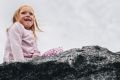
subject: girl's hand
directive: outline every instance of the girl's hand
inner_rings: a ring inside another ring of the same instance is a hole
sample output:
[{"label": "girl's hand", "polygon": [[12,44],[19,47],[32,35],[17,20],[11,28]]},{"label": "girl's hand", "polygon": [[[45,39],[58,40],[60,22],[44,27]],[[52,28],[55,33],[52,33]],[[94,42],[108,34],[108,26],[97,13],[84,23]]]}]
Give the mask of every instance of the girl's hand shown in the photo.
[{"label": "girl's hand", "polygon": [[34,53],[32,57],[33,57],[33,59],[37,57],[40,57],[40,53]]}]

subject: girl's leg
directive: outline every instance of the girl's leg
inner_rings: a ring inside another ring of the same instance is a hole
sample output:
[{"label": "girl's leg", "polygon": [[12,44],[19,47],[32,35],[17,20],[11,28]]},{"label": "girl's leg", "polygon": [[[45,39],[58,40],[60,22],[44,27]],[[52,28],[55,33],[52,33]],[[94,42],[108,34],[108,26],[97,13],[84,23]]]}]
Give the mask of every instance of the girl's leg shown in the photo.
[{"label": "girl's leg", "polygon": [[59,47],[58,48],[54,48],[47,51],[42,54],[42,56],[47,57],[56,55],[60,53],[61,52],[63,52],[63,48]]}]

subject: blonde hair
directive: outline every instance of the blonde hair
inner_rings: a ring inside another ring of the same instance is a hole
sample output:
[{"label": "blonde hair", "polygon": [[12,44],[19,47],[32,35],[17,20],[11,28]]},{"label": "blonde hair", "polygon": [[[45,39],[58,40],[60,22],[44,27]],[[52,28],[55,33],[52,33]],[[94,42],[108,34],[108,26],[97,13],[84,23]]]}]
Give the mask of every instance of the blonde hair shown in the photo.
[{"label": "blonde hair", "polygon": [[[18,8],[15,12],[13,16],[12,21],[14,24],[16,22],[20,12],[23,7],[29,7],[34,11],[32,7],[27,5],[22,5],[22,6]],[[35,14],[32,15],[34,15],[34,19],[35,19],[32,27],[30,28],[33,32],[35,39],[36,37],[35,30],[38,29],[36,30],[42,31],[38,26],[38,24],[35,17]]]}]

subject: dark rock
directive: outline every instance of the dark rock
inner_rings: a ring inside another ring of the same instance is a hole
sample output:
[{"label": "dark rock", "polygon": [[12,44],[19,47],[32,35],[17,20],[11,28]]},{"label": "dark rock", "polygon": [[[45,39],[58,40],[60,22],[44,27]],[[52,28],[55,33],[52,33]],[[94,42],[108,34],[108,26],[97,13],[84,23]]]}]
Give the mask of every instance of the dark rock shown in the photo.
[{"label": "dark rock", "polygon": [[0,80],[120,80],[120,55],[117,51],[117,53],[114,53],[105,48],[104,48],[97,46],[84,46],[86,47],[82,47],[82,49],[78,48],[71,49],[63,52],[55,56],[47,57],[38,57],[34,58],[31,62],[23,63],[14,63],[6,64],[4,63],[0,65]]}]

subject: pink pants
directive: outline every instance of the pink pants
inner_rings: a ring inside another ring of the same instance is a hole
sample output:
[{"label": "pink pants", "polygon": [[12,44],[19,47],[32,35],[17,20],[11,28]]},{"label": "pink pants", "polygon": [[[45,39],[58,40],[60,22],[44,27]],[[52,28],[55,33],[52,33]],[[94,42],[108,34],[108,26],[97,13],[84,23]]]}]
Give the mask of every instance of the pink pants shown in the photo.
[{"label": "pink pants", "polygon": [[41,56],[47,57],[56,55],[60,53],[61,52],[63,52],[63,49],[60,47],[56,48],[54,48],[47,51],[42,54]]},{"label": "pink pants", "polygon": [[59,47],[58,48],[54,48],[47,51],[43,53],[34,53],[32,57],[27,59],[26,57],[27,60],[32,60],[34,58],[39,56],[46,57],[54,56],[60,53],[61,52],[63,52],[63,48]]}]

